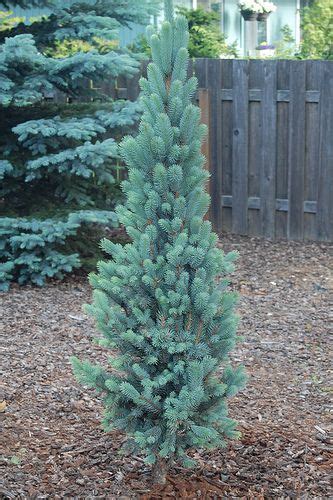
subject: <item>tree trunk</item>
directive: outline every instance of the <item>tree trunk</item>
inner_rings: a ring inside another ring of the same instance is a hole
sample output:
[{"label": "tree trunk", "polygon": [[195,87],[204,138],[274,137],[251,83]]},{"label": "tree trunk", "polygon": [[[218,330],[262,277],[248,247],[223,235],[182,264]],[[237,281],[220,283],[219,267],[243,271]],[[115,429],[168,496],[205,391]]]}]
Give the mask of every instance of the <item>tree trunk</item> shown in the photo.
[{"label": "tree trunk", "polygon": [[168,464],[166,460],[164,459],[158,459],[154,465],[152,471],[152,480],[153,484],[165,484],[166,480],[166,476],[168,469]]}]

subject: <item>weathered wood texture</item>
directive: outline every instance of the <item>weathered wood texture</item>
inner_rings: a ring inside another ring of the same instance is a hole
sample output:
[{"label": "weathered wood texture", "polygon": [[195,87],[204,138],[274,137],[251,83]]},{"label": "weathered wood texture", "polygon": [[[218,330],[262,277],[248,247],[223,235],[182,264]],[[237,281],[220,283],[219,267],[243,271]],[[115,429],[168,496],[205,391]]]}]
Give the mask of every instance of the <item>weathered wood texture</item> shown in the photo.
[{"label": "weathered wood texture", "polygon": [[[278,239],[333,241],[333,61],[239,60],[198,59],[191,62],[189,73],[197,75],[199,86],[197,99],[202,111],[203,122],[209,126],[209,133],[203,148],[207,160],[206,165],[211,175],[208,185],[212,200],[209,216],[217,233],[227,232]],[[139,95],[139,75],[132,79],[118,79],[117,84],[112,86],[105,82],[101,86],[106,95],[116,98],[136,100]],[[147,62],[142,67],[142,74],[146,73]]]},{"label": "weathered wood texture", "polygon": [[[212,175],[212,204],[211,217],[215,230],[266,237],[271,239],[312,240],[333,241],[333,61],[221,60],[197,60],[195,66],[198,76],[200,89],[208,89],[211,132],[210,141],[209,169]],[[208,95],[199,103],[204,113]]]}]

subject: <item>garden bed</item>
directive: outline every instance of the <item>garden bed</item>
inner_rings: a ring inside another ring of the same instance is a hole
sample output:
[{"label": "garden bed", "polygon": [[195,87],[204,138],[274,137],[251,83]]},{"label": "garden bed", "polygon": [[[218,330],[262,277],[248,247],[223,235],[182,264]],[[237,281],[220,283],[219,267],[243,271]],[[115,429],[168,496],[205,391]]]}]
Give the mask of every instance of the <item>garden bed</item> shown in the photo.
[{"label": "garden bed", "polygon": [[237,249],[241,255],[237,272],[232,276],[233,287],[241,293],[240,311],[242,318],[240,332],[245,336],[234,355],[234,360],[245,364],[250,378],[246,389],[231,401],[230,414],[238,420],[242,436],[240,440],[229,443],[226,449],[208,453],[195,452],[199,464],[196,470],[188,471],[179,467],[172,470],[164,487],[153,491],[149,488],[149,469],[140,457],[127,456],[119,452],[125,436],[114,432],[106,434],[100,428],[101,406],[93,391],[85,390],[74,381],[68,359],[71,355],[106,360],[108,352],[90,342],[95,332],[93,321],[82,312],[81,305],[89,300],[91,291],[85,279],[76,276],[62,283],[53,283],[42,289],[13,287],[9,293],[0,297],[5,334],[3,363],[5,371],[4,403],[1,465],[5,498],[151,498],[275,498],[279,497],[308,498],[329,496],[329,392],[329,297],[332,287],[333,260],[330,254],[331,247],[325,244],[274,242],[228,236],[223,239],[224,250]]}]

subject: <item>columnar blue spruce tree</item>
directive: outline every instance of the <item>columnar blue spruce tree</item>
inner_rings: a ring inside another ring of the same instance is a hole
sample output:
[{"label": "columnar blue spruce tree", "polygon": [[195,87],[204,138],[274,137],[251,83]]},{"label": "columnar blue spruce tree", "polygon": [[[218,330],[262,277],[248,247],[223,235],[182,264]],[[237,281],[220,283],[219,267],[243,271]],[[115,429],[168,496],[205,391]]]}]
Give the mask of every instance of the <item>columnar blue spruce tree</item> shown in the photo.
[{"label": "columnar blue spruce tree", "polygon": [[98,275],[91,275],[91,284],[95,288],[93,304],[86,308],[93,314],[104,337],[102,344],[119,352],[110,359],[110,369],[73,359],[74,372],[81,382],[105,394],[105,424],[107,429],[120,429],[126,433],[134,450],[143,452],[148,463],[154,464],[153,473],[155,482],[164,482],[167,469],[173,461],[179,460],[187,466],[193,463],[187,454],[190,449],[223,447],[226,438],[236,437],[235,422],[227,416],[227,398],[234,395],[244,384],[243,367],[231,368],[227,355],[235,347],[237,318],[233,310],[238,297],[228,289],[228,281],[225,277],[233,268],[235,253],[224,254],[216,247],[217,237],[212,231],[210,222],[203,219],[211,200],[205,190],[207,174],[203,167],[204,159],[200,151],[205,128],[200,122],[200,110],[190,102],[197,88],[196,78],[187,79],[188,57],[187,45],[188,39],[187,21],[181,16],[174,18],[171,0],[166,0],[166,19],[158,35],[150,33],[153,61],[148,68],[148,78],[141,81],[144,112],[137,137],[124,139],[122,153],[128,167],[129,177],[123,184],[127,203],[119,209],[119,216],[133,242],[123,247],[104,239],[102,246],[112,259],[98,264]]}]

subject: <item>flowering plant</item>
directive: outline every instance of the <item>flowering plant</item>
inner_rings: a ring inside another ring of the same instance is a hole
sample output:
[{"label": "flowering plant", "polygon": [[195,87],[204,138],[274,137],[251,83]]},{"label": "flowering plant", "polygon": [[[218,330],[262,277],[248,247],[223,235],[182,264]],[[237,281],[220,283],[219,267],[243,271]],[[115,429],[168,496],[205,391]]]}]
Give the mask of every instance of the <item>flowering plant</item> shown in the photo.
[{"label": "flowering plant", "polygon": [[262,11],[260,6],[259,3],[253,0],[239,0],[238,5],[241,12],[248,12],[255,13],[259,13]]},{"label": "flowering plant", "polygon": [[255,48],[257,49],[255,50],[275,50],[276,46],[272,44],[268,44],[267,42],[263,42]]},{"label": "flowering plant", "polygon": [[273,2],[262,0],[258,0],[257,2],[260,8],[259,12],[264,13],[268,13],[275,12],[277,8],[277,7]]}]

